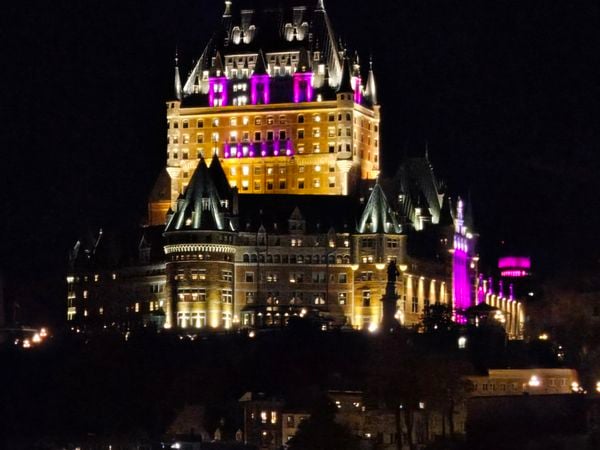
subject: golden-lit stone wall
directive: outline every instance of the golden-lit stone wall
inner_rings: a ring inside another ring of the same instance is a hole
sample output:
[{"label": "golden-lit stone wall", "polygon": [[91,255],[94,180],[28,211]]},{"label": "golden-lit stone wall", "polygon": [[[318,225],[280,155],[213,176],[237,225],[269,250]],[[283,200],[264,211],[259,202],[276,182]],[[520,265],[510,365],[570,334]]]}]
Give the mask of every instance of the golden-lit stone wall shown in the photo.
[{"label": "golden-lit stone wall", "polygon": [[[351,269],[349,239],[348,235],[339,234],[329,242],[323,236],[311,235],[268,235],[268,246],[263,242],[257,246],[257,235],[252,233],[240,233],[236,257],[236,315],[242,327],[257,325],[257,319],[268,325],[285,324],[291,315],[298,315],[309,310],[317,310],[325,312],[332,316],[338,325],[350,324],[353,290],[353,273]],[[249,312],[261,312],[262,318],[253,317]]]},{"label": "golden-lit stone wall", "polygon": [[234,297],[234,278],[235,274],[233,257],[235,250],[233,246],[218,244],[178,244],[165,246],[165,251],[167,255],[166,274],[167,279],[165,308],[166,320],[166,327],[191,328],[218,328],[227,329],[233,327]]},{"label": "golden-lit stone wall", "polygon": [[[171,179],[171,192],[170,207],[174,210],[177,197],[184,191],[201,157],[209,159],[217,152],[232,187],[237,187],[241,193],[315,194],[346,195],[353,190],[355,179],[376,179],[380,169],[379,106],[372,110],[341,98],[336,101],[263,105],[182,108],[180,102],[172,101],[167,104],[167,170]],[[292,140],[294,155],[283,156],[225,157],[225,144],[280,140]],[[166,203],[154,201],[149,207],[151,224],[163,224],[168,207]]]}]

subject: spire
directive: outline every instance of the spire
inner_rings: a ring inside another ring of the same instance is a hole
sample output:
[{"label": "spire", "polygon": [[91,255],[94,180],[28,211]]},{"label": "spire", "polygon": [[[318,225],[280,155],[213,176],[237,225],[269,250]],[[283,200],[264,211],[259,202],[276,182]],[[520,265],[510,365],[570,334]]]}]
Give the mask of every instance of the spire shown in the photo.
[{"label": "spire", "polygon": [[175,55],[175,60],[174,58],[175,65],[174,70],[175,68],[174,89],[174,93],[175,97],[177,100],[181,100],[182,96],[182,88],[181,81],[178,64],[178,52],[176,48]]},{"label": "spire", "polygon": [[369,72],[366,87],[366,95],[373,105],[378,104],[377,100],[376,85],[373,69],[373,62],[371,56],[369,63]]},{"label": "spire", "polygon": [[354,91],[352,87],[351,78],[351,71],[348,58],[345,56],[343,64],[341,81],[337,91],[340,93],[346,93]]},{"label": "spire", "polygon": [[324,0],[318,0],[317,2],[316,11],[325,11],[324,2]]},{"label": "spire", "polygon": [[231,17],[231,11],[232,1],[230,0],[225,0],[225,9],[223,14],[223,18]]},{"label": "spire", "polygon": [[359,55],[357,51],[355,51],[353,65],[353,71],[352,75],[356,77],[360,77],[360,60]]}]

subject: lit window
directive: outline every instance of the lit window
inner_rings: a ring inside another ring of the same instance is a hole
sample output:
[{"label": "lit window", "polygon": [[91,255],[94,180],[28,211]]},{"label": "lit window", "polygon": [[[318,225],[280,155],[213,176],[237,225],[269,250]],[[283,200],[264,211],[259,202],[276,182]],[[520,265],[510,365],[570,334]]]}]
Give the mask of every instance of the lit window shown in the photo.
[{"label": "lit window", "polygon": [[363,290],[362,293],[362,298],[363,302],[362,306],[365,307],[370,307],[371,297],[371,291],[369,290]]}]

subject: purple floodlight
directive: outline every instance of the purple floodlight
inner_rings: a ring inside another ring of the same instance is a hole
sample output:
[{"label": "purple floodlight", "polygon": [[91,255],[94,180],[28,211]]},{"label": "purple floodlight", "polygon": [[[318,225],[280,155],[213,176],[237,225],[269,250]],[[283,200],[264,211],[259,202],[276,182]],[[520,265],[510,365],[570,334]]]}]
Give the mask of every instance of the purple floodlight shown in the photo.
[{"label": "purple floodlight", "polygon": [[263,104],[269,104],[270,100],[270,79],[268,74],[253,74],[250,81],[251,87],[251,103],[254,105],[262,103]]},{"label": "purple floodlight", "polygon": [[312,77],[312,72],[296,72],[293,77],[294,103],[307,102],[312,101],[313,94]]},{"label": "purple floodlight", "polygon": [[525,257],[509,256],[507,257],[503,257],[499,259],[498,266],[499,269],[531,269],[531,261],[530,257]]},{"label": "purple floodlight", "polygon": [[[227,77],[209,77],[209,104],[211,107],[218,106],[227,106]],[[215,105],[218,98],[220,100],[220,104]]]}]

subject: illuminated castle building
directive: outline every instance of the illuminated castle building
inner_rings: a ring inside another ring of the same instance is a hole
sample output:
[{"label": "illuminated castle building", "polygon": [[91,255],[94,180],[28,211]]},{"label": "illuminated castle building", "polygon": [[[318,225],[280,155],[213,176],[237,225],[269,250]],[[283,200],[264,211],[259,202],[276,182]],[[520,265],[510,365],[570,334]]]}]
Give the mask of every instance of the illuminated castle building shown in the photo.
[{"label": "illuminated castle building", "polygon": [[464,202],[459,199],[453,205],[433,171],[427,156],[405,159],[393,180],[380,180],[380,111],[372,65],[366,70],[338,44],[322,1],[310,6],[235,11],[231,1],[226,1],[222,22],[183,84],[176,61],[173,99],[167,103],[167,164],[149,195],[148,224],[132,241],[138,245],[128,253],[121,242],[121,257],[115,258],[108,249],[116,247],[104,233],[76,244],[71,257],[72,269],[68,276],[68,320],[75,325],[112,324],[127,326],[152,323],[164,328],[200,330],[285,325],[291,316],[316,315],[326,324],[373,330],[381,323],[388,262],[395,261],[401,272],[396,283],[396,319],[405,326],[418,323],[427,305],[436,302],[454,305],[459,319],[462,311],[476,303],[477,259]]}]

